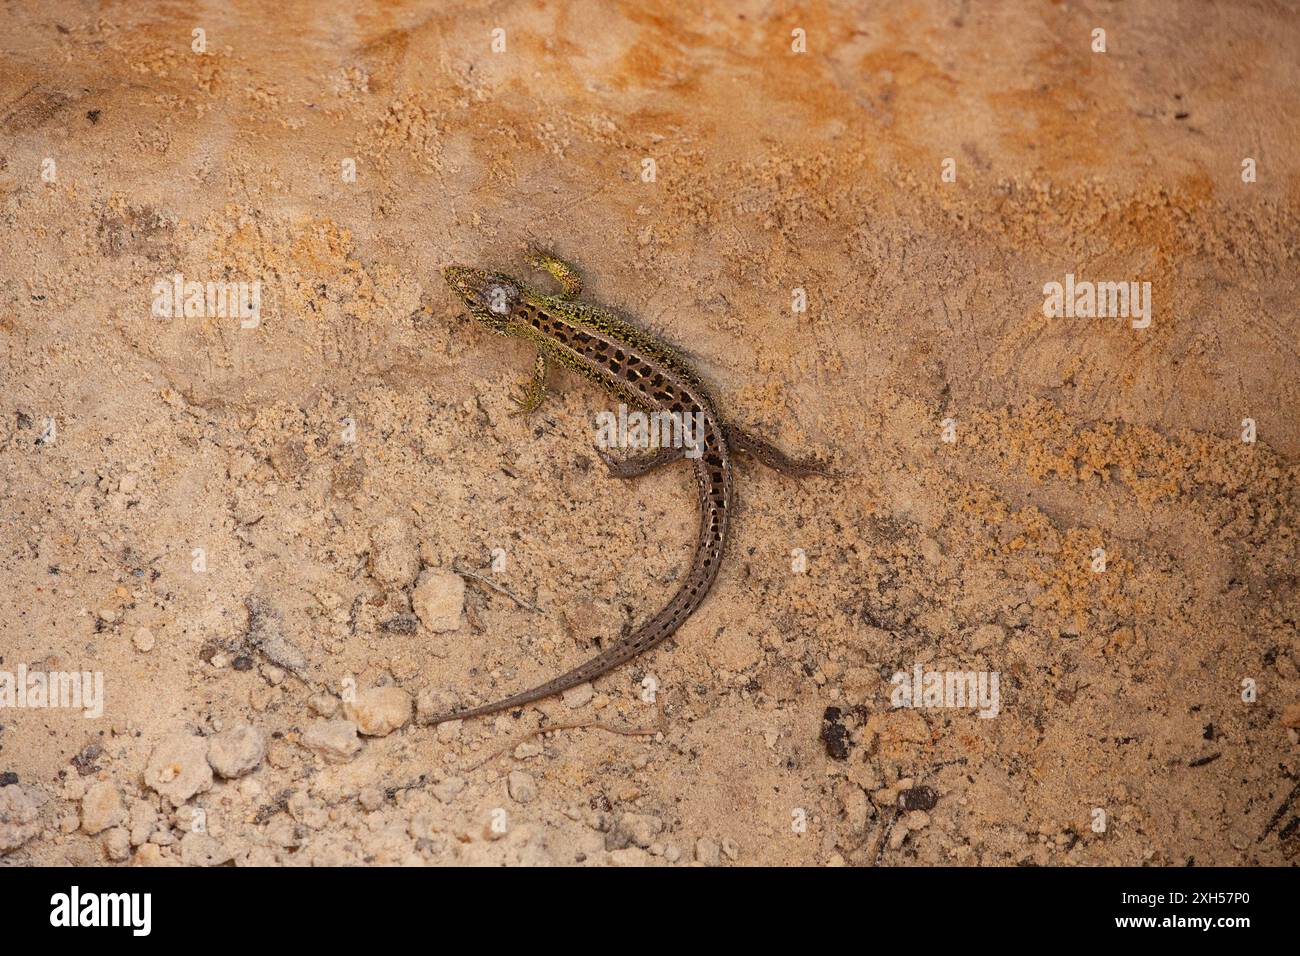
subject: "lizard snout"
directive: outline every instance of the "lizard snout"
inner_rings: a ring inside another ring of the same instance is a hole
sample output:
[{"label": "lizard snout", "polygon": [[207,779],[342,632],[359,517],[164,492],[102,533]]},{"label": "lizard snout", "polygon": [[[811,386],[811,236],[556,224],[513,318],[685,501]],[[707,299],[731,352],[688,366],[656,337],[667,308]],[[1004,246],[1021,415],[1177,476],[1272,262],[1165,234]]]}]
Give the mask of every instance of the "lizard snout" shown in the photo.
[{"label": "lizard snout", "polygon": [[483,273],[468,267],[454,265],[446,268],[443,274],[446,281],[453,290],[468,301],[480,290],[483,284]]},{"label": "lizard snout", "polygon": [[488,325],[495,331],[504,332],[508,325],[510,315],[519,299],[519,289],[516,283],[507,277],[463,266],[449,266],[444,271],[444,277],[454,292],[464,301],[472,316]]},{"label": "lizard snout", "polygon": [[479,270],[468,267],[454,265],[444,269],[444,277],[451,289],[460,297],[476,316],[489,305],[487,293],[487,274]]}]

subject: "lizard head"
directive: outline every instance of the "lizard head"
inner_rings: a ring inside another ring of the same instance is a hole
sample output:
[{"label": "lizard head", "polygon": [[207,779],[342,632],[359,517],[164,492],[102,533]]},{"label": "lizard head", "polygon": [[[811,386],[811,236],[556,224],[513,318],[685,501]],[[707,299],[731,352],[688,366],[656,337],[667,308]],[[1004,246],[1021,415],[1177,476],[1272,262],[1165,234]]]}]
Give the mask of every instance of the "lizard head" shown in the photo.
[{"label": "lizard head", "polygon": [[468,267],[450,266],[444,272],[444,276],[450,287],[465,303],[473,317],[499,334],[507,334],[512,315],[523,299],[519,284],[509,277],[498,273],[490,273]]}]

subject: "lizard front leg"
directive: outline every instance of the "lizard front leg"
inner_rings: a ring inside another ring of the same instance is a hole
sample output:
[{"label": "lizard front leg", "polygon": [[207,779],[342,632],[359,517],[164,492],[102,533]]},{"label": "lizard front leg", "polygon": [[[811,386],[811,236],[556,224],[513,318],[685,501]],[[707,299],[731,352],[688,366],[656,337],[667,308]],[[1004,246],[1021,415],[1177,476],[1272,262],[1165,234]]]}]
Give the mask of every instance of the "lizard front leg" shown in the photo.
[{"label": "lizard front leg", "polygon": [[536,357],[532,379],[522,386],[519,394],[512,395],[511,399],[518,407],[511,415],[529,415],[538,409],[545,400],[547,392],[546,383],[548,363],[545,353],[539,350]]},{"label": "lizard front leg", "polygon": [[580,294],[582,287],[582,280],[576,269],[570,264],[548,252],[537,249],[533,249],[528,260],[531,265],[550,274],[561,286],[560,298],[571,299]]}]

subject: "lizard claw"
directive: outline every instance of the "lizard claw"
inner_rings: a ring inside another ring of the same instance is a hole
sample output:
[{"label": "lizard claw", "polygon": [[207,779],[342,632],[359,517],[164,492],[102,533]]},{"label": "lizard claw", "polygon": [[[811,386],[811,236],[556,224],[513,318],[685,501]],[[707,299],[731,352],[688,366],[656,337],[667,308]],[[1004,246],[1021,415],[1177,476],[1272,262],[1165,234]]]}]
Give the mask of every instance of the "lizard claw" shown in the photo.
[{"label": "lizard claw", "polygon": [[543,391],[527,387],[523,387],[510,396],[510,400],[518,407],[509,413],[511,417],[530,416],[541,406],[545,396]]}]

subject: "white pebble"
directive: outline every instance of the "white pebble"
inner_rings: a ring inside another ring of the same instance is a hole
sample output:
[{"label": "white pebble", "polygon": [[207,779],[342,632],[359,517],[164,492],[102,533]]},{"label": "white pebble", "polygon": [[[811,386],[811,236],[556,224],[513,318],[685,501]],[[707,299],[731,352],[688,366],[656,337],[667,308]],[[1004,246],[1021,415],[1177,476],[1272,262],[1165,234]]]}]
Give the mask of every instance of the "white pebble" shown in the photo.
[{"label": "white pebble", "polygon": [[385,736],[402,727],[411,719],[412,701],[410,695],[402,689],[394,686],[368,688],[358,692],[354,701],[344,703],[345,716],[356,723],[358,732],[367,736]]},{"label": "white pebble", "polygon": [[210,790],[213,782],[213,773],[207,759],[207,740],[181,730],[166,737],[155,748],[144,773],[144,784],[170,800],[174,806],[180,806],[196,794]]},{"label": "white pebble", "polygon": [[126,820],[126,812],[117,789],[111,782],[103,781],[91,786],[82,800],[81,828],[89,835],[95,835],[109,828],[117,826]]},{"label": "white pebble", "polygon": [[420,575],[412,596],[414,611],[424,626],[435,633],[454,631],[460,627],[464,603],[465,587],[463,579],[455,573],[426,570]]},{"label": "white pebble", "polygon": [[536,799],[538,792],[535,780],[531,775],[525,772],[516,770],[511,772],[508,776],[508,791],[511,798],[521,804],[528,803]]},{"label": "white pebble", "polygon": [[351,759],[362,747],[362,743],[357,736],[357,725],[349,720],[322,720],[314,721],[303,735],[302,742],[307,749],[331,762],[342,762]]},{"label": "white pebble", "polygon": [[228,779],[242,777],[252,772],[262,761],[266,752],[266,741],[262,731],[248,724],[241,724],[213,735],[209,740],[207,760],[220,777]]},{"label": "white pebble", "polygon": [[564,691],[561,698],[565,706],[571,709],[578,709],[590,703],[594,695],[594,689],[589,681]]}]

